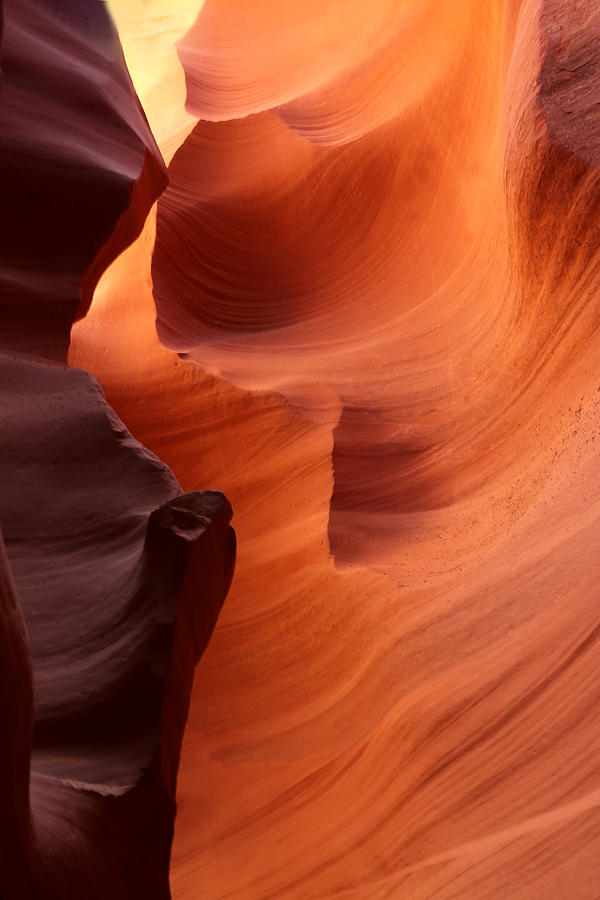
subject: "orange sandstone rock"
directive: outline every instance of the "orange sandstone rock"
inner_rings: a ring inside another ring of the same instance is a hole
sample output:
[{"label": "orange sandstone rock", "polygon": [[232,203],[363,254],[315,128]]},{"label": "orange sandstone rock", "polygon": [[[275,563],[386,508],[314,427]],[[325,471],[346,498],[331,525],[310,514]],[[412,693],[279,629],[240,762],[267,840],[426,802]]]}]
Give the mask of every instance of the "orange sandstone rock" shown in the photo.
[{"label": "orange sandstone rock", "polygon": [[[197,673],[183,752],[172,881],[177,898],[493,898],[594,898],[599,892],[598,695],[598,389],[598,182],[596,89],[598,14],[587,0],[471,3],[250,3],[206,0],[186,35],[174,34],[188,83],[188,111],[177,121],[170,104],[182,85],[164,80],[165,147],[172,156],[170,183],[159,204],[150,284],[151,228],[104,276],[89,316],[75,329],[70,358],[98,373],[113,405],[136,435],[168,462],[185,488],[198,482],[218,484],[233,500],[240,543],[239,564],[227,605]],[[152,86],[153,122],[161,122],[160,89]],[[153,289],[160,338],[154,335]],[[189,112],[201,119],[190,132]]]}]

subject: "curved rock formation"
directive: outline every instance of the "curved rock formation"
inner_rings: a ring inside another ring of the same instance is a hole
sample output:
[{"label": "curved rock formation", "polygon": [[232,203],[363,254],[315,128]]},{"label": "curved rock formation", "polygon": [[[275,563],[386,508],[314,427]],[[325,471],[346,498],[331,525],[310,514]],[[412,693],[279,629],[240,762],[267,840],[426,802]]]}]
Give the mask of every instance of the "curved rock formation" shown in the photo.
[{"label": "curved rock formation", "polygon": [[0,163],[2,167],[2,207],[12,214],[3,216],[0,267],[4,314],[1,347],[64,359],[72,320],[86,313],[97,278],[118,253],[139,234],[149,208],[166,184],[165,171],[122,60],[122,53],[110,19],[101,3],[41,3],[37,0],[4,0],[4,32],[2,46],[3,85],[2,89]]},{"label": "curved rock formation", "polygon": [[206,646],[231,579],[236,549],[228,502],[220,492],[184,493],[168,468],[134,439],[106,402],[95,377],[64,365],[73,319],[86,313],[95,284],[104,268],[139,234],[149,209],[166,182],[164,167],[125,68],[119,41],[103,4],[4,0],[3,9],[0,161],[3,214],[0,239],[0,468],[3,488],[0,500],[0,701],[4,731],[1,753],[0,895],[7,900],[92,900],[170,897],[168,875],[175,806],[175,781],[194,668]]},{"label": "curved rock formation", "polygon": [[[192,27],[182,20],[177,36],[189,94],[184,114],[174,55],[164,61],[162,106],[157,82],[147,88],[153,124],[169,157],[170,185],[159,202],[150,285],[152,226],[103,278],[90,314],[75,330],[70,359],[98,373],[111,401],[132,430],[171,465],[184,488],[208,479],[222,486],[235,505],[241,557],[228,603],[198,670],[183,751],[172,883],[178,898],[490,898],[594,900],[600,890],[597,753],[599,571],[595,551],[600,505],[596,473],[598,397],[598,180],[596,82],[600,18],[588,0],[342,3],[205,0]],[[139,60],[144,34],[130,24],[124,45]],[[177,360],[155,340],[153,290],[160,340],[184,356]],[[156,32],[167,7],[155,0]]]}]

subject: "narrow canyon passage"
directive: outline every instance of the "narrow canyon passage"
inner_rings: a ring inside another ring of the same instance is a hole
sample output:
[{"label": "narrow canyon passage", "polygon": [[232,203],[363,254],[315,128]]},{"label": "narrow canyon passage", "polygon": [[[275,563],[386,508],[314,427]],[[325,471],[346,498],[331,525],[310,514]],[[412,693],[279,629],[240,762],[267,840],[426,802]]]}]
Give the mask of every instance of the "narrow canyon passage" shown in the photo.
[{"label": "narrow canyon passage", "polygon": [[598,299],[600,13],[585,0],[306,2],[223,0],[136,3],[114,0],[111,5],[133,80],[166,163],[170,180],[139,239],[105,272],[88,315],[73,328],[68,361],[93,373],[132,434],[168,464],[184,489],[216,488],[232,502],[239,552],[234,580],[211,642],[197,669],[183,751],[171,879],[177,900],[297,898],[555,898],[591,900],[600,894],[599,647],[600,624],[598,412],[600,393]]}]

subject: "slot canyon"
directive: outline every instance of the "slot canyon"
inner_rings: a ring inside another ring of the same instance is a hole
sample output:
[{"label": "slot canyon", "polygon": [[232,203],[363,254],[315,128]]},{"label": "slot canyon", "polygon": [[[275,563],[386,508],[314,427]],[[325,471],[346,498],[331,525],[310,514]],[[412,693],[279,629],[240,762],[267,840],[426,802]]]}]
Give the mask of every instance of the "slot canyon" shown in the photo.
[{"label": "slot canyon", "polygon": [[588,0],[0,0],[0,454],[1,900],[597,900],[600,896],[600,139],[600,6]]}]

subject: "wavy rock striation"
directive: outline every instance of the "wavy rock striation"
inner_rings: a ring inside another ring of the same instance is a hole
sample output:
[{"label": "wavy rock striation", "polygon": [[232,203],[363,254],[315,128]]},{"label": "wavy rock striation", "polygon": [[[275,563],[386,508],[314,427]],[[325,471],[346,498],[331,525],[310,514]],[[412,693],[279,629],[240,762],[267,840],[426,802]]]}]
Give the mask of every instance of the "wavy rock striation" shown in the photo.
[{"label": "wavy rock striation", "polygon": [[3,487],[0,502],[0,629],[1,709],[5,732],[1,748],[0,895],[7,900],[92,900],[170,897],[168,876],[175,804],[175,783],[194,667],[206,646],[231,579],[236,549],[228,502],[218,492],[184,493],[169,469],[134,439],[107,403],[95,377],[64,365],[74,317],[85,314],[99,274],[140,232],[149,209],[166,182],[163,164],[128,76],[116,32],[103,4],[4,0],[3,9],[0,163],[3,216],[0,240],[0,465]]},{"label": "wavy rock striation", "polygon": [[[169,160],[170,184],[159,202],[150,284],[153,225],[106,273],[89,316],[75,328],[70,360],[97,373],[123,421],[172,467],[184,488],[208,480],[221,484],[234,503],[241,553],[229,600],[196,676],[183,751],[172,883],[178,898],[489,898],[593,900],[600,890],[598,760],[598,479],[598,113],[596,105],[600,17],[588,0],[278,3],[273,0],[207,0],[175,34],[187,84],[187,113],[181,108],[176,56],[160,58],[164,78],[143,96]],[[129,23],[125,52],[140,61],[145,31]],[[148,41],[155,42],[168,7],[154,0]],[[178,360],[155,340],[153,292],[160,340],[184,357]],[[128,4],[112,3],[118,20]]]}]

